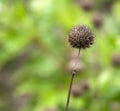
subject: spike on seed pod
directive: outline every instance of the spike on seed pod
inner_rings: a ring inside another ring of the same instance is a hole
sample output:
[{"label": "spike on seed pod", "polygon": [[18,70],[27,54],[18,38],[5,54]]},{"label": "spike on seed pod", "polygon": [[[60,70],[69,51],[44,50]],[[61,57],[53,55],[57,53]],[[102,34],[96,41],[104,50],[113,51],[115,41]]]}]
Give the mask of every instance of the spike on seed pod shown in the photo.
[{"label": "spike on seed pod", "polygon": [[83,25],[84,26],[80,25],[76,25],[78,26],[73,27],[70,31],[68,35],[68,40],[70,44],[73,48],[77,48],[82,49],[89,48],[91,44],[92,45],[94,41],[94,36],[91,30],[87,27]]}]

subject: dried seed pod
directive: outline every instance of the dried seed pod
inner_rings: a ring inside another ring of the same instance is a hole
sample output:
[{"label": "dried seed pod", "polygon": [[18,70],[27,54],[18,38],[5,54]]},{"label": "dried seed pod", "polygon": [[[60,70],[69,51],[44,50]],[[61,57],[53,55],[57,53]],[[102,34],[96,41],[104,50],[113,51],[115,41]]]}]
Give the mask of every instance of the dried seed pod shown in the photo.
[{"label": "dried seed pod", "polygon": [[82,88],[84,92],[86,92],[90,90],[90,88],[89,84],[87,80],[82,80],[80,83],[80,85]]},{"label": "dried seed pod", "polygon": [[92,21],[93,25],[97,28],[100,28],[103,24],[103,15],[99,12],[98,12],[94,14],[93,17]]},{"label": "dried seed pod", "polygon": [[72,86],[71,92],[73,97],[77,97],[82,96],[83,92],[83,91],[79,85],[77,84],[76,84]]},{"label": "dried seed pod", "polygon": [[93,9],[94,5],[93,0],[81,0],[80,3],[81,7],[86,11],[91,11]]},{"label": "dried seed pod", "polygon": [[112,57],[112,62],[113,66],[118,66],[116,67],[120,66],[120,54],[114,54]]},{"label": "dried seed pod", "polygon": [[82,49],[89,48],[91,44],[92,45],[94,41],[94,36],[92,32],[88,27],[80,25],[76,25],[78,26],[73,27],[70,31],[68,35],[68,40],[70,44],[73,48],[77,48]]},{"label": "dried seed pod", "polygon": [[[73,71],[76,63],[77,61],[77,59],[73,59],[69,61],[66,68],[67,68],[67,70],[71,75]],[[79,61],[76,67],[76,73],[78,73],[83,72],[85,68],[83,63],[80,61]]]}]

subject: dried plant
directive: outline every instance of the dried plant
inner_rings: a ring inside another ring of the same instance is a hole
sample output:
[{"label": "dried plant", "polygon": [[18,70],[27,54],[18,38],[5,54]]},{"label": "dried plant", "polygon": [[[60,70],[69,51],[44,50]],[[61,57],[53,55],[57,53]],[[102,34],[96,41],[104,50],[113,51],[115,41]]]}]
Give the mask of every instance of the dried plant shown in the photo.
[{"label": "dried plant", "polygon": [[[68,34],[68,40],[70,44],[73,48],[77,48],[79,49],[78,53],[77,58],[79,58],[81,48],[82,49],[88,48],[93,44],[94,40],[94,35],[92,31],[87,27],[83,25],[78,25],[74,27],[73,27]],[[68,94],[67,102],[66,107],[66,111],[68,111],[69,103],[71,94],[71,90],[74,77],[77,72],[77,69],[78,61],[76,61],[75,65],[72,71],[72,76],[69,89]]]}]

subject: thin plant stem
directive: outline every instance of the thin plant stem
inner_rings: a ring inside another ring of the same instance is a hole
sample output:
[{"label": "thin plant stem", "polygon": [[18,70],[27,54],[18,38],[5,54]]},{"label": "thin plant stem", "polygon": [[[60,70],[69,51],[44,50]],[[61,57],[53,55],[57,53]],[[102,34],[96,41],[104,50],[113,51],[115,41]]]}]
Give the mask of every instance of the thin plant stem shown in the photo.
[{"label": "thin plant stem", "polygon": [[[76,70],[78,62],[79,61],[76,61],[72,74],[72,76],[69,88],[68,93],[67,101],[66,106],[66,111],[68,111],[69,105],[71,94],[71,90],[73,82],[74,77],[77,71]],[[79,58],[80,52],[80,47],[79,49],[77,58]]]},{"label": "thin plant stem", "polygon": [[75,64],[73,72],[74,70],[75,72],[78,64],[78,61],[80,53],[80,48],[78,52],[77,59],[76,64]]},{"label": "thin plant stem", "polygon": [[66,111],[68,111],[69,103],[71,94],[71,90],[74,77],[75,74],[72,74],[72,76],[69,89],[68,94],[67,102],[66,107]]}]

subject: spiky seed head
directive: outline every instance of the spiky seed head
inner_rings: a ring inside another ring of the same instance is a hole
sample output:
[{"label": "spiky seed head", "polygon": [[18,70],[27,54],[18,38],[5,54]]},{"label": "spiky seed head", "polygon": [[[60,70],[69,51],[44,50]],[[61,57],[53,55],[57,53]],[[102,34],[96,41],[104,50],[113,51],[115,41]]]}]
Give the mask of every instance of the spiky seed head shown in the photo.
[{"label": "spiky seed head", "polygon": [[74,27],[73,27],[70,31],[68,35],[68,40],[70,44],[73,48],[78,48],[82,49],[89,48],[91,44],[92,45],[94,41],[94,35],[92,31],[87,27],[83,25],[78,25]]}]

